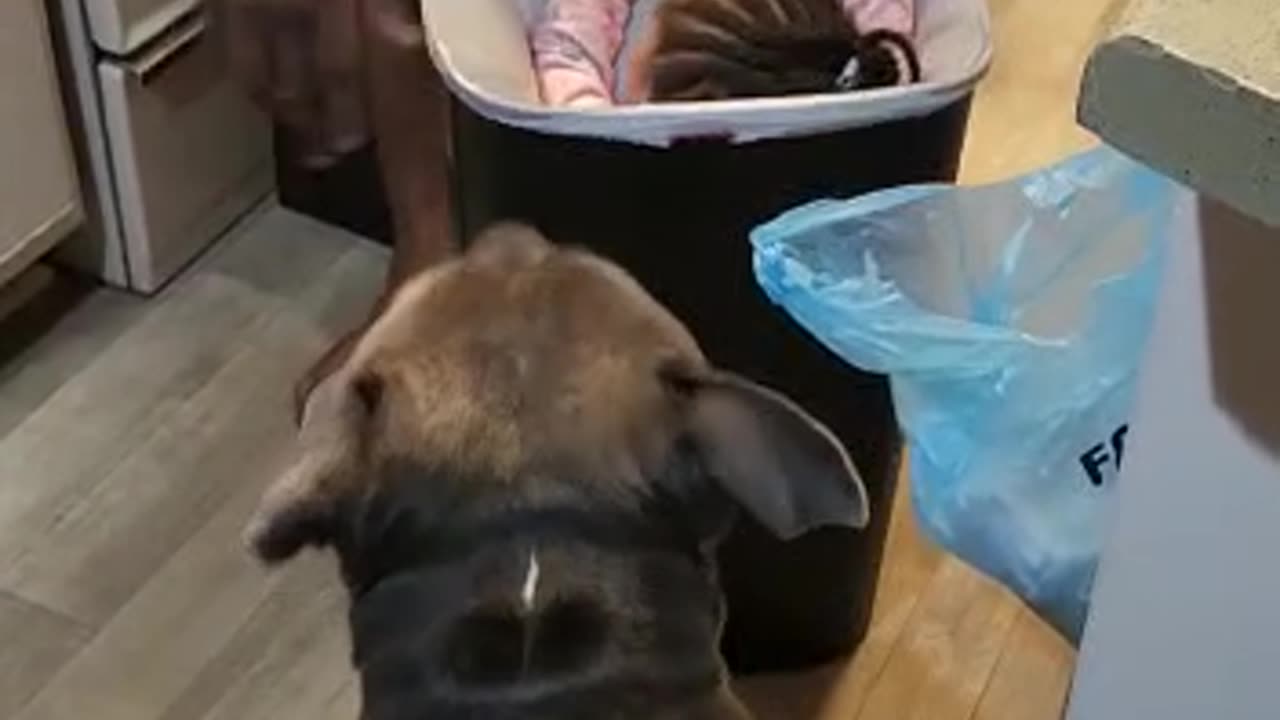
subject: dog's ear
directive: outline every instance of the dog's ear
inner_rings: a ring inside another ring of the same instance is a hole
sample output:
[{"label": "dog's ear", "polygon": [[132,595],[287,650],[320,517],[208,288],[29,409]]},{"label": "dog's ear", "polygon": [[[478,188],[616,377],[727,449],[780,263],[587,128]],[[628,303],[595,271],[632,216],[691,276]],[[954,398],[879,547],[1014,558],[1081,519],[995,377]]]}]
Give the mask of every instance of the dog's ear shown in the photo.
[{"label": "dog's ear", "polygon": [[782,539],[792,539],[819,526],[865,527],[870,517],[866,489],[846,450],[832,432],[786,396],[730,373],[668,365],[662,369],[663,379],[680,400],[687,434],[691,437],[707,469],[724,490],[765,527]]},{"label": "dog's ear", "polygon": [[294,463],[265,492],[244,534],[246,544],[266,564],[276,564],[289,559],[309,545],[323,546],[332,541],[342,500],[356,490],[362,444],[367,434],[367,426],[381,399],[381,382],[374,376],[353,378],[339,371],[316,387],[307,401],[298,436],[299,453]]}]

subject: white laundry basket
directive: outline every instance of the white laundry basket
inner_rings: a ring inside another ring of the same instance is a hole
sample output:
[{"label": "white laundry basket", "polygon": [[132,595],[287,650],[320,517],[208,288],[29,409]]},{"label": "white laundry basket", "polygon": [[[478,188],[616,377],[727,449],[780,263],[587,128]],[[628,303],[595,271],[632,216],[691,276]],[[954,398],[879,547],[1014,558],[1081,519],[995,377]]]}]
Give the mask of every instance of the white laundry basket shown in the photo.
[{"label": "white laundry basket", "polygon": [[790,207],[822,197],[843,197],[898,184],[955,180],[973,89],[989,63],[991,47],[984,0],[916,0],[924,83],[851,94],[577,110],[547,108],[540,103],[527,40],[529,20],[542,0],[420,0],[433,58],[452,95],[452,179],[456,227],[465,239],[496,219],[521,219],[535,224],[556,241],[589,247],[624,265],[689,325],[713,360],[785,391],[829,424],[846,444],[868,487],[874,519],[866,531],[820,530],[790,543],[777,542],[744,518],[720,556],[729,612],[723,649],[732,669],[739,672],[797,668],[831,660],[856,648],[868,625],[899,464],[900,443],[885,380],[856,372],[819,345],[767,301],[754,282],[747,233],[755,225]]}]

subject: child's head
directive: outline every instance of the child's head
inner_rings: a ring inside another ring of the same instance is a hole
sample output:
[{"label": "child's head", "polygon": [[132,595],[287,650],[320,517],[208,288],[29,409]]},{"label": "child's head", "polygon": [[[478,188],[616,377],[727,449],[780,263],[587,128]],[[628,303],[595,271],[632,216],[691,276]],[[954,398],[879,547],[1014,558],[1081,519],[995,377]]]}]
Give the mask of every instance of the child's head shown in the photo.
[{"label": "child's head", "polygon": [[661,0],[633,70],[634,81],[627,94],[634,100],[667,101],[725,99],[823,93],[887,86],[919,79],[919,64],[910,40],[888,30],[861,34],[843,15],[838,0]]}]

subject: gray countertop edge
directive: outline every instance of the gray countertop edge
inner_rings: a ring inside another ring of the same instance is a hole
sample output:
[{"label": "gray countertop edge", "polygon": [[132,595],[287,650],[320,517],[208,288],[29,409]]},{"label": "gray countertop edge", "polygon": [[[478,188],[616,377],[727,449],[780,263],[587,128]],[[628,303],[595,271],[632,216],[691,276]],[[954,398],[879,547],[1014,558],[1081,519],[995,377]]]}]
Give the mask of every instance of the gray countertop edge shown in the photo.
[{"label": "gray countertop edge", "polygon": [[1089,58],[1083,78],[1078,107],[1078,121],[1110,145],[1173,179],[1270,225],[1280,225],[1280,100],[1140,36],[1121,34],[1101,44]]}]

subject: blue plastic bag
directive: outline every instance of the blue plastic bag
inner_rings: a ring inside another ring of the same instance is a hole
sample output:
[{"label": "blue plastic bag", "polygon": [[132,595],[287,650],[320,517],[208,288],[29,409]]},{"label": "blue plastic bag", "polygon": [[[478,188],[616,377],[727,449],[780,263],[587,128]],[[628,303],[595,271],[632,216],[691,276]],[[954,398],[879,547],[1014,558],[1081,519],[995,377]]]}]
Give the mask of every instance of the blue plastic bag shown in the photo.
[{"label": "blue plastic bag", "polygon": [[820,201],[787,213],[752,232],[757,279],[769,296],[821,341],[855,367],[890,375],[897,414],[908,440],[913,504],[926,532],[948,550],[1009,586],[1069,639],[1079,641],[1100,547],[1104,506],[1120,464],[1140,356],[1150,329],[1177,185],[1104,147],[1011,182],[983,187],[912,186],[875,193],[849,201]]}]

